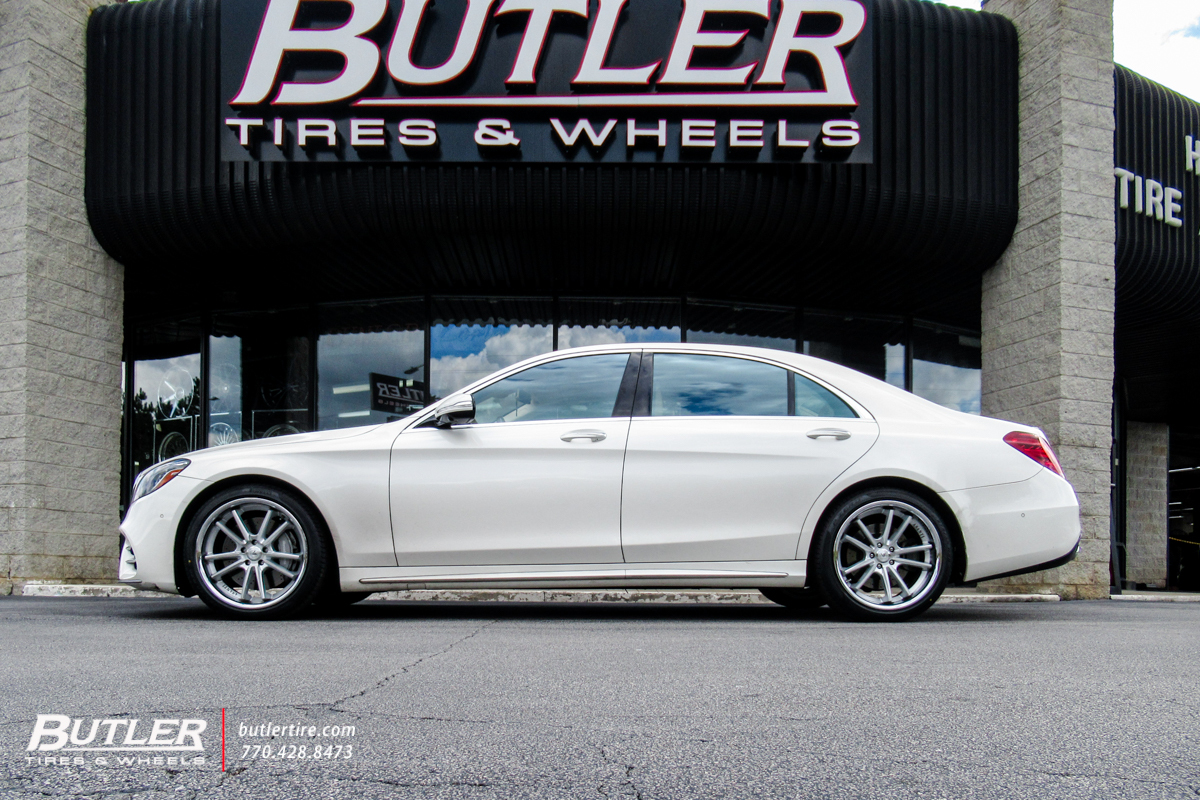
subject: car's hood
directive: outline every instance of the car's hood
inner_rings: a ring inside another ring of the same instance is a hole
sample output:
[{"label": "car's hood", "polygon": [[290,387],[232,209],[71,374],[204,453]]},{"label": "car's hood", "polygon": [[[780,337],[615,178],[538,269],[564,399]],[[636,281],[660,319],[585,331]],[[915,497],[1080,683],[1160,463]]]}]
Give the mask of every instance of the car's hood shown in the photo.
[{"label": "car's hood", "polygon": [[186,456],[192,458],[203,454],[220,455],[228,455],[239,452],[277,447],[301,445],[349,438],[363,435],[378,429],[380,425],[366,426],[297,434],[258,439],[210,448]]}]

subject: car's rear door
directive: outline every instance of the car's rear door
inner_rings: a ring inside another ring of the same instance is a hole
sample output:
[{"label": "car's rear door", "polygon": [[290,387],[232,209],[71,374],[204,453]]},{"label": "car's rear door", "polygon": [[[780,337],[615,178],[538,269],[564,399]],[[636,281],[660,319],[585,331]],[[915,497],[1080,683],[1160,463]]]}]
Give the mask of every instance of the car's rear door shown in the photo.
[{"label": "car's rear door", "polygon": [[397,438],[392,450],[390,484],[393,533],[399,565],[420,566],[620,563],[620,498],[622,469],[638,355],[626,352],[576,356],[537,365],[475,391],[476,422],[444,430],[433,427],[412,428]]},{"label": "car's rear door", "polygon": [[879,432],[875,421],[858,416],[851,406],[825,387],[783,367],[754,359],[699,353],[663,352],[643,355],[641,382],[630,429],[623,480],[622,545],[626,562],[668,562],[780,560],[795,559],[802,523],[818,495],[833,479],[869,450]]}]

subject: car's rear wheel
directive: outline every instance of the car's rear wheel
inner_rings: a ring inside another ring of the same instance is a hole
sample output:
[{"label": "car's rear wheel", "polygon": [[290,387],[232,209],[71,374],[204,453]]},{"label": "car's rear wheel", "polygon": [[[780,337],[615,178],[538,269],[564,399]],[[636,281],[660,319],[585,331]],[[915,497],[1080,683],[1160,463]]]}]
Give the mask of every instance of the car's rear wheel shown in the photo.
[{"label": "car's rear wheel", "polygon": [[250,485],[230,488],[214,496],[198,509],[188,524],[185,545],[191,578],[203,602],[226,616],[242,619],[274,619],[296,615],[312,603],[324,581],[328,561],[324,529],[318,518],[295,496],[272,486]]},{"label": "car's rear wheel", "polygon": [[953,543],[944,520],[934,507],[916,494],[899,489],[881,488],[863,492],[843,501],[828,515],[817,534],[815,575],[820,592],[834,609],[854,619],[866,621],[901,621],[923,613],[937,600],[949,581],[950,565],[954,564]]},{"label": "car's rear wheel", "polygon": [[760,588],[760,593],[769,600],[794,611],[802,612],[811,611],[826,605],[827,601],[819,592],[811,588],[798,589],[790,588]]}]

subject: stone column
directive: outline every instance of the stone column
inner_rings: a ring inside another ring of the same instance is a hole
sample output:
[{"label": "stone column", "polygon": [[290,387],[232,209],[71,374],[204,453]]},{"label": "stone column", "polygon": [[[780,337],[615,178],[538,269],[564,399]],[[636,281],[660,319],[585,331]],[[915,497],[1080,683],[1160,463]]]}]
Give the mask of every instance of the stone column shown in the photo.
[{"label": "stone column", "polygon": [[982,304],[983,414],[1040,426],[1049,437],[1081,501],[1084,540],[1077,560],[1059,569],[1005,580],[1005,590],[1054,591],[1068,598],[1106,597],[1109,585],[1110,454],[1113,365],[1114,264],[1112,0],[988,0],[984,10],[1009,16],[1018,28],[1020,43],[1020,215],[1014,239],[1002,259],[984,275]]},{"label": "stone column", "polygon": [[92,580],[115,578],[119,492],[123,270],[102,251],[91,234],[84,203],[85,29],[94,0],[0,0],[0,593],[7,594],[29,579]]},{"label": "stone column", "polygon": [[1165,424],[1130,422],[1126,424],[1125,454],[1126,492],[1125,530],[1126,534],[1126,581],[1156,588],[1167,588],[1168,502],[1169,426]]}]

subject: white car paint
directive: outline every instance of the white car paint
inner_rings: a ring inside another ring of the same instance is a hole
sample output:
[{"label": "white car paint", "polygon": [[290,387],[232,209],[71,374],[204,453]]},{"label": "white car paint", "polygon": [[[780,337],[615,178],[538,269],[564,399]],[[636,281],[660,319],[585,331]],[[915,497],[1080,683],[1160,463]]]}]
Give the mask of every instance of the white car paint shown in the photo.
[{"label": "white car paint", "polygon": [[[822,489],[867,452],[876,441],[879,426],[871,419],[800,417],[642,417],[633,419],[626,456],[621,537],[626,562],[684,562],[781,560],[794,558],[803,520]],[[808,433],[826,429],[843,430],[852,435],[842,441],[831,437],[809,438]]]},{"label": "white car paint", "polygon": [[[954,516],[966,544],[967,581],[1038,566],[1071,553],[1080,539],[1078,503],[1068,482],[1001,441],[1008,431],[1040,432],[1028,426],[953,412],[845,367],[802,355],[740,347],[653,344],[581,348],[532,358],[464,388],[467,393],[531,366],[571,355],[634,351],[722,354],[776,363],[833,389],[859,413],[858,420],[791,417],[587,419],[463,426],[442,430],[416,427],[434,415],[436,406],[395,423],[236,444],[188,454],[191,463],[179,477],[131,505],[120,531],[136,553],[137,569],[127,582],[177,593],[173,552],[190,506],[221,482],[267,478],[286,483],[309,499],[327,523],[337,552],[343,591],[362,591],[424,586],[558,587],[563,586],[695,587],[804,586],[809,546],[822,514],[841,493],[866,481],[903,479],[935,491]],[[561,433],[602,427],[604,440],[561,441]],[[852,435],[846,440],[806,438],[813,428],[844,428]],[[675,449],[668,444],[672,433],[683,434]]]},{"label": "white car paint", "polygon": [[[395,547],[402,564],[418,566],[440,565],[606,563],[621,562],[621,481],[629,418],[511,422],[459,426],[450,430],[412,428],[396,438],[391,457]],[[582,437],[566,441],[561,438],[582,431],[597,431],[605,436],[597,442]]]}]

